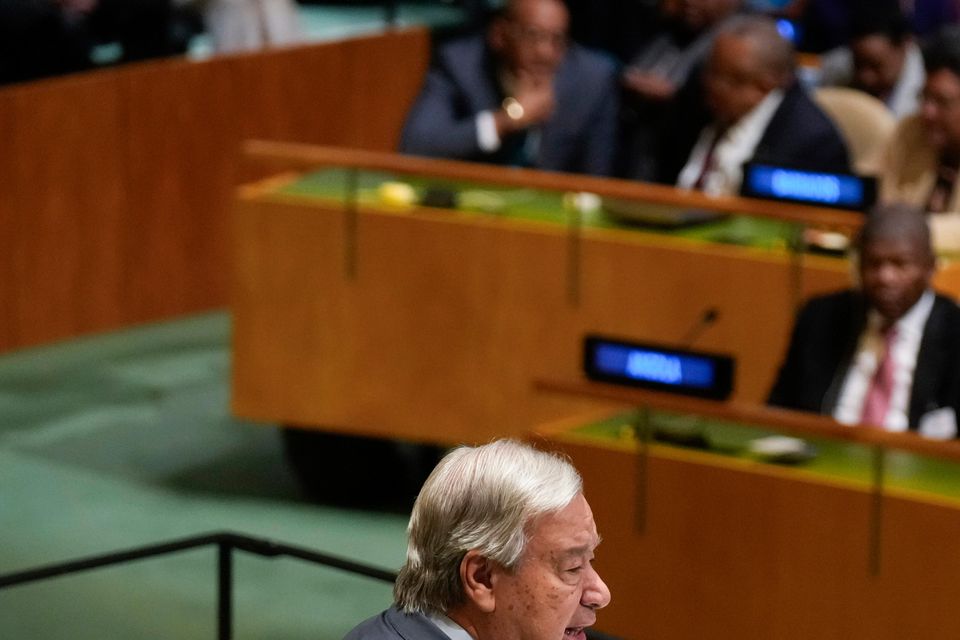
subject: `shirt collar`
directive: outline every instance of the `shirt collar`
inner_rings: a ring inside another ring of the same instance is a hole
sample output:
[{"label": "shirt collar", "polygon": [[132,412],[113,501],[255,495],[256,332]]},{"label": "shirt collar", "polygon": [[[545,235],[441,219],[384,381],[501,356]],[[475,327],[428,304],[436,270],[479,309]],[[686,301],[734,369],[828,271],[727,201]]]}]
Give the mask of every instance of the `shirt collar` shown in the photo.
[{"label": "shirt collar", "polygon": [[[913,306],[900,318],[894,324],[897,330],[898,336],[907,333],[915,335],[921,335],[932,308],[935,296],[932,290],[927,289]],[[872,308],[869,312],[868,322],[871,328],[878,331],[883,321],[879,313]]]},{"label": "shirt collar", "polygon": [[786,92],[782,89],[776,89],[771,91],[755,106],[728,129],[725,135],[728,139],[733,139],[747,131],[764,131],[783,100]]},{"label": "shirt collar", "polygon": [[437,626],[440,630],[452,640],[473,640],[472,636],[461,626],[448,617],[441,614],[431,614],[427,616],[431,622]]}]

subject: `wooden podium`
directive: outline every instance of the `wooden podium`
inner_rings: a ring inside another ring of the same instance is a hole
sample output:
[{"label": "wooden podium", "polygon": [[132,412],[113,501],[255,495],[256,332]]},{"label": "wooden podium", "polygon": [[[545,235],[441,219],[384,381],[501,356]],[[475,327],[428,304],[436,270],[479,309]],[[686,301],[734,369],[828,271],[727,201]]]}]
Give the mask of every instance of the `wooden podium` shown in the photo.
[{"label": "wooden podium", "polygon": [[[260,143],[249,146],[254,161],[277,176],[239,191],[233,223],[233,412],[242,417],[337,432],[446,444],[525,435],[537,424],[548,444],[568,452],[585,477],[586,491],[604,539],[596,560],[613,593],[613,603],[599,615],[599,629],[631,639],[960,638],[960,619],[953,614],[954,587],[960,580],[960,554],[952,552],[960,525],[960,487],[954,487],[955,468],[937,492],[921,491],[909,483],[910,466],[936,467],[922,456],[960,457],[957,444],[842,428],[826,419],[757,408],[782,356],[796,305],[809,295],[849,285],[846,260],[786,250],[784,241],[755,245],[611,224],[565,205],[564,194],[583,192],[659,207],[721,211],[784,224],[796,231],[805,224],[844,230],[859,222],[847,213],[735,198],[719,200],[651,185],[344,150]],[[534,389],[534,379],[579,379],[581,338],[589,332],[732,354],[738,362],[734,403],[724,405],[582,389],[576,382],[562,394]],[[629,420],[605,436],[579,433],[582,424],[614,415],[628,405],[692,415],[696,419],[799,434],[818,440],[819,455],[809,466],[783,467],[727,453],[670,447],[633,437],[638,428]],[[392,206],[377,197],[383,181],[405,181],[422,191],[440,185],[466,200],[515,202],[499,208]],[[956,269],[938,276],[955,292]],[[697,326],[708,309],[717,311],[715,323]]]},{"label": "wooden podium", "polygon": [[[567,453],[584,478],[585,490],[603,539],[594,563],[613,594],[611,606],[598,613],[598,628],[622,638],[672,640],[761,638],[779,640],[882,640],[960,637],[960,621],[954,613],[955,586],[960,580],[960,555],[955,550],[960,518],[960,443],[926,441],[912,434],[896,434],[841,426],[826,418],[752,406],[680,399],[649,392],[585,383],[548,384],[551,390],[618,401],[643,409],[637,414],[594,413],[541,426],[539,431],[547,446]],[[652,420],[663,410],[695,420],[717,441],[731,428],[752,428],[804,437],[813,441],[819,452],[810,463],[795,466],[771,464],[731,450],[730,444],[711,450],[681,448],[634,436],[637,420]]]}]

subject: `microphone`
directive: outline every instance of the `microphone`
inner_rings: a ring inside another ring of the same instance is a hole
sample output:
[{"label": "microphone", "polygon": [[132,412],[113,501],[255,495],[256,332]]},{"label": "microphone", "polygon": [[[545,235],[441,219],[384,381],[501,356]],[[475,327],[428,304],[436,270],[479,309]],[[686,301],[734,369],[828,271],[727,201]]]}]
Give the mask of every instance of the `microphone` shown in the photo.
[{"label": "microphone", "polygon": [[716,322],[719,317],[719,310],[715,307],[708,307],[703,310],[695,324],[687,331],[680,343],[683,348],[688,349],[695,343],[706,330]]}]

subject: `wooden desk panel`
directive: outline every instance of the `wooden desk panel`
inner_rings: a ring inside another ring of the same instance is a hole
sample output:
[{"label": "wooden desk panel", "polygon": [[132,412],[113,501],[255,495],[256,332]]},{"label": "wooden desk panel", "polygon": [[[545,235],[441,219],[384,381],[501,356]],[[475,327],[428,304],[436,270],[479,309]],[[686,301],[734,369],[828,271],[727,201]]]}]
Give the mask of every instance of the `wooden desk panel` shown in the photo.
[{"label": "wooden desk panel", "polygon": [[238,153],[246,136],[385,149],[395,148],[404,114],[419,90],[429,59],[429,34],[421,28],[344,41],[212,58],[201,62],[184,59],[162,60],[0,88],[0,137],[4,142],[0,188],[0,281],[0,351],[217,307],[227,303],[229,214],[233,188],[245,178]]},{"label": "wooden desk panel", "polygon": [[[370,208],[358,212],[355,279],[344,262],[349,252],[345,212],[332,202],[274,195],[253,187],[244,191],[237,206],[235,234],[233,411],[243,417],[370,434],[443,442],[480,442],[496,436],[524,434],[532,424],[573,413],[598,403],[536,394],[531,383],[536,378],[578,376],[582,335],[591,331],[676,344],[697,321],[706,306],[716,306],[720,319],[696,342],[699,347],[730,351],[739,358],[738,397],[757,400],[765,393],[783,350],[797,298],[797,270],[785,253],[666,239],[655,234],[586,229],[574,248],[567,226],[429,209],[401,212]],[[808,258],[802,268],[802,293],[842,287],[848,278],[841,261]],[[571,250],[578,256],[571,268]],[[762,291],[764,305],[755,304]]]},{"label": "wooden desk panel", "polygon": [[242,202],[237,213],[233,343],[234,347],[233,410],[240,416],[373,434],[445,442],[480,442],[505,433],[521,434],[538,417],[563,415],[593,403],[556,398],[533,398],[529,375],[534,361],[545,370],[572,370],[566,359],[575,347],[558,338],[569,333],[576,314],[568,307],[563,273],[565,237],[554,232],[476,223],[437,213],[412,216],[361,212],[355,281],[344,270],[344,214],[324,207],[272,202]]},{"label": "wooden desk panel", "polygon": [[613,593],[611,606],[599,613],[598,628],[625,638],[669,640],[765,638],[775,640],[945,638],[960,637],[960,622],[954,614],[955,586],[960,579],[960,554],[953,552],[960,523],[960,503],[944,499],[924,499],[891,489],[884,499],[880,572],[875,575],[870,572],[870,496],[867,486],[831,481],[794,469],[724,458],[717,455],[652,446],[647,465],[645,528],[637,528],[637,456],[634,448],[620,444],[587,443],[556,436],[552,442],[570,455],[582,475],[603,541],[595,564]]},{"label": "wooden desk panel", "polygon": [[[842,261],[805,255],[798,262],[784,253],[725,245],[707,245],[620,232],[597,232],[583,246],[581,329],[676,345],[683,342],[708,308],[717,309],[717,321],[702,330],[691,347],[736,355],[735,398],[759,402],[765,397],[785,348],[797,303],[807,297],[846,286],[849,280]],[[576,342],[576,335],[567,337]]]},{"label": "wooden desk panel", "polygon": [[98,324],[121,325],[123,313],[113,302],[124,288],[123,259],[113,250],[124,236],[124,212],[128,204],[128,194],[122,186],[125,168],[120,149],[124,147],[123,135],[114,126],[123,113],[122,94],[114,73],[106,72],[95,78],[77,77],[0,90],[0,120],[10,127],[5,136],[0,167],[4,176],[0,183],[0,271],[2,275],[0,329],[0,349],[86,332]]}]

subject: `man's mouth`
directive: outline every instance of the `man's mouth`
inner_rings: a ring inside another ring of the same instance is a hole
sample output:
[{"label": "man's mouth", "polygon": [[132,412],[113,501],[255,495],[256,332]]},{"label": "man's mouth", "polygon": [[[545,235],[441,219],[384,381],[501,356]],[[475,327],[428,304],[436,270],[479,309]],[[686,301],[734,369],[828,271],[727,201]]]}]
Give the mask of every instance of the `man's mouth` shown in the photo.
[{"label": "man's mouth", "polygon": [[569,627],[564,630],[564,638],[567,640],[585,640],[586,636],[584,632],[585,627]]}]

